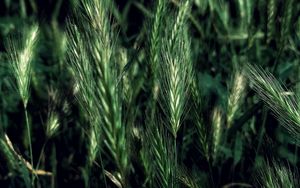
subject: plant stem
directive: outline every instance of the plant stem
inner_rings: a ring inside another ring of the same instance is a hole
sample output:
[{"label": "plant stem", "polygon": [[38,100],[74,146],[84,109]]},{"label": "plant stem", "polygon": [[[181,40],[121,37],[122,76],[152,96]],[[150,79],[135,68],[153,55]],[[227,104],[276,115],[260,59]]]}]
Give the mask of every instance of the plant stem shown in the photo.
[{"label": "plant stem", "polygon": [[211,180],[212,186],[212,187],[216,187],[215,184],[213,175],[212,166],[209,160],[207,160],[208,165],[209,169],[209,176]]},{"label": "plant stem", "polygon": [[32,145],[31,136],[29,122],[27,109],[25,104],[24,106],[25,117],[26,121],[27,133],[29,143],[30,159],[31,166],[33,166],[33,158]]},{"label": "plant stem", "polygon": [[34,0],[29,0],[30,5],[34,13],[37,13],[37,6]]},{"label": "plant stem", "polygon": [[24,0],[20,0],[20,7],[21,5],[20,9],[20,13],[22,18],[25,18],[27,15],[25,1]]},{"label": "plant stem", "polygon": [[177,170],[177,142],[176,144],[177,135],[175,135],[174,140],[174,158],[175,156],[174,163],[175,173],[173,173],[173,178],[172,187],[175,187],[176,174]]},{"label": "plant stem", "polygon": [[263,108],[263,113],[262,111],[263,115],[262,113],[263,118],[262,127],[259,134],[259,140],[258,145],[256,149],[255,161],[257,160],[258,154],[261,148],[261,146],[263,142],[263,137],[265,133],[266,129],[265,127],[267,119],[268,108],[267,110],[264,106]]}]

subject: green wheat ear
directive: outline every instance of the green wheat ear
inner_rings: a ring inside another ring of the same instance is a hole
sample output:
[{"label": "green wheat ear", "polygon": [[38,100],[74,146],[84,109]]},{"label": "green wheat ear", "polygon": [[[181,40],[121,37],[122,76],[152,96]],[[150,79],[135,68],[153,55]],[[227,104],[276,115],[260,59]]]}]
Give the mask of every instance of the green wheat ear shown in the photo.
[{"label": "green wheat ear", "polygon": [[[126,180],[129,162],[129,157],[126,139],[126,128],[122,122],[122,108],[120,90],[117,86],[119,76],[116,70],[118,69],[115,57],[116,51],[116,41],[113,29],[110,24],[110,11],[111,5],[109,0],[82,0],[80,12],[77,16],[76,22],[70,22],[68,29],[69,48],[68,59],[74,76],[75,84],[76,82],[74,91],[77,92],[77,98],[88,119],[90,119],[91,128],[90,137],[90,155],[94,156],[91,160],[96,157],[95,150],[103,143],[108,150],[114,164],[115,164],[118,181],[125,187],[127,178]],[[112,173],[108,172],[106,175],[111,178]]]},{"label": "green wheat ear", "polygon": [[185,112],[186,106],[187,96],[188,98],[189,83],[192,77],[192,72],[189,47],[189,41],[179,39],[177,43],[177,48],[174,48],[175,50],[170,49],[168,45],[164,47],[165,54],[163,56],[163,62],[164,62],[161,66],[161,77],[162,75],[161,82],[162,92],[165,97],[163,103],[166,105],[167,113],[169,117],[169,121],[170,127],[175,138],[181,125],[181,122]]},{"label": "green wheat ear", "polygon": [[287,37],[290,31],[290,28],[292,16],[294,3],[294,0],[288,0],[284,1],[284,12],[282,17],[282,21],[280,33],[280,45],[285,45],[285,41],[287,40]]},{"label": "green wheat ear", "polygon": [[175,21],[168,17],[166,19],[172,23],[171,27],[167,28],[168,30],[163,39],[161,60],[160,67],[160,75],[159,79],[162,92],[162,98],[161,103],[165,108],[165,112],[169,119],[169,128],[176,139],[177,133],[181,125],[182,121],[186,108],[186,104],[188,96],[189,86],[193,76],[192,71],[191,51],[189,35],[188,34],[188,26],[186,22],[187,16],[190,6],[190,1],[184,1],[179,9]]},{"label": "green wheat ear", "polygon": [[163,36],[163,25],[166,12],[166,6],[167,4],[165,0],[158,0],[157,3],[155,11],[155,14],[152,25],[149,44],[150,49],[149,52],[150,59],[149,62],[151,66],[152,70],[152,73],[154,77],[154,79],[157,79],[157,74],[156,76],[157,70],[157,66],[159,65],[161,50],[162,43],[161,39]]},{"label": "green wheat ear", "polygon": [[[22,45],[23,41],[9,41],[8,52],[11,58],[12,64],[11,63],[14,76],[17,82],[17,88],[20,96],[23,102],[24,107],[26,108],[30,94],[29,92],[29,88],[31,76],[32,68],[32,62],[34,55],[36,43],[38,35],[38,27],[37,25],[33,25],[22,37],[24,41],[24,45],[23,43]],[[18,44],[21,42],[21,45]]]},{"label": "green wheat ear", "polygon": [[243,98],[245,94],[246,82],[246,78],[243,72],[241,71],[236,71],[234,76],[230,93],[227,103],[227,128],[229,128],[231,127],[235,117],[236,117],[238,111],[242,102]]},{"label": "green wheat ear", "polygon": [[274,38],[275,32],[275,25],[276,9],[276,0],[268,0],[267,15],[268,13],[267,26],[267,43],[271,43],[269,42]]},{"label": "green wheat ear", "polygon": [[261,98],[269,107],[273,112],[274,114],[290,133],[299,141],[300,135],[300,122],[299,99],[294,92],[287,91],[274,77],[274,76],[258,67],[253,65],[247,64],[246,71],[246,75],[251,83],[253,88],[258,94]]},{"label": "green wheat ear", "polygon": [[218,157],[219,151],[219,147],[221,143],[222,140],[224,127],[222,127],[223,123],[222,122],[222,112],[220,107],[215,107],[212,114],[212,139],[211,148],[213,161],[216,162]]}]

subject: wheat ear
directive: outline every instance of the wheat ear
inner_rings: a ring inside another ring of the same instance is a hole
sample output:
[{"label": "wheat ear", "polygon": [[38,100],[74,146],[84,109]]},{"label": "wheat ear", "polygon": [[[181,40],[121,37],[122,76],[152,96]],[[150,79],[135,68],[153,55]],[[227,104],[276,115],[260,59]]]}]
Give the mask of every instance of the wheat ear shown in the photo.
[{"label": "wheat ear", "polygon": [[243,97],[244,97],[246,85],[246,79],[244,73],[241,71],[236,71],[233,81],[232,86],[228,100],[227,105],[227,127],[229,128],[231,127],[237,112],[242,102]]},{"label": "wheat ear", "polygon": [[274,77],[274,76],[258,67],[248,64],[246,70],[246,75],[251,83],[253,88],[258,94],[261,98],[269,107],[273,112],[277,118],[281,121],[286,128],[291,134],[299,139],[300,129],[300,121],[299,102],[299,98],[292,92],[286,90]]},{"label": "wheat ear", "polygon": [[[95,146],[94,135],[96,135],[98,145],[100,144],[99,129],[104,137],[104,144],[108,149],[113,160],[117,167],[117,171],[120,183],[125,187],[126,175],[129,161],[128,157],[125,131],[125,127],[122,123],[121,118],[121,102],[119,94],[120,92],[117,86],[118,77],[115,65],[117,65],[114,58],[115,50],[114,32],[110,26],[110,1],[106,0],[82,0],[82,13],[77,20],[78,22],[74,24],[70,24],[69,30],[70,50],[70,54],[69,59],[76,83],[78,87],[78,99],[82,107],[87,109],[87,114],[93,117],[92,125],[92,131],[95,130],[97,132],[91,134],[91,151]],[[81,31],[76,24],[82,27]]]},{"label": "wheat ear", "polygon": [[184,115],[188,93],[190,81],[192,80],[192,69],[191,56],[190,41],[188,37],[188,30],[186,22],[187,17],[187,13],[189,9],[190,3],[189,1],[185,1],[182,5],[178,12],[177,17],[173,23],[173,25],[165,36],[162,48],[164,52],[162,55],[162,59],[160,69],[161,73],[160,76],[160,80],[162,91],[162,103],[166,108],[166,113],[169,118],[169,123],[171,131],[175,138],[177,137],[177,133],[181,125],[182,118]]}]

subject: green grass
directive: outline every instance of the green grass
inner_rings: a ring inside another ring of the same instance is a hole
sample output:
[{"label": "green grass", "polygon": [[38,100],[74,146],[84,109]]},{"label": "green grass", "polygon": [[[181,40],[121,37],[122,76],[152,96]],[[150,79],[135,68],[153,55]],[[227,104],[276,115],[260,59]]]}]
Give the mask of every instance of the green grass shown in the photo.
[{"label": "green grass", "polygon": [[210,187],[298,187],[300,128],[300,75],[300,31],[298,13],[300,9],[300,3],[292,0],[283,1],[243,0],[228,1],[222,0],[132,0],[128,1],[114,0],[76,0],[43,2],[35,0],[7,1],[0,2],[0,187],[136,187],[189,188]]}]

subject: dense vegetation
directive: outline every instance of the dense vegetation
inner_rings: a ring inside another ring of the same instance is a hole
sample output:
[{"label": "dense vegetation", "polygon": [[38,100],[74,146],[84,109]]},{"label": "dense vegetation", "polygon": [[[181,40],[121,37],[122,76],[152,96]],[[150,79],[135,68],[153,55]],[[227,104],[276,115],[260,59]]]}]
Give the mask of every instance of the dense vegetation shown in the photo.
[{"label": "dense vegetation", "polygon": [[5,0],[0,3],[0,187],[163,187],[224,187],[298,187],[298,180],[300,129],[300,2],[293,0],[138,0],[59,0],[53,1],[31,0]]}]

